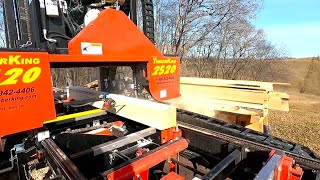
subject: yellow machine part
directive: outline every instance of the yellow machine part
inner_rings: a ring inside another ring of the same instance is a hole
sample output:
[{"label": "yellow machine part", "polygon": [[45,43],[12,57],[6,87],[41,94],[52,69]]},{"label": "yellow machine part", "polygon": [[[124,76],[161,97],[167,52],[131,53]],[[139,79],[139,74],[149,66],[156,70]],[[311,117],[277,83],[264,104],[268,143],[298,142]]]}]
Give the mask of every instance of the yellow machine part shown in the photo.
[{"label": "yellow machine part", "polygon": [[43,123],[46,124],[58,122],[74,119],[81,118],[85,118],[89,117],[93,115],[97,115],[106,113],[106,111],[104,110],[99,109],[95,109],[95,110],[86,111],[78,113],[71,114],[57,117],[57,118],[52,120],[46,121]]}]

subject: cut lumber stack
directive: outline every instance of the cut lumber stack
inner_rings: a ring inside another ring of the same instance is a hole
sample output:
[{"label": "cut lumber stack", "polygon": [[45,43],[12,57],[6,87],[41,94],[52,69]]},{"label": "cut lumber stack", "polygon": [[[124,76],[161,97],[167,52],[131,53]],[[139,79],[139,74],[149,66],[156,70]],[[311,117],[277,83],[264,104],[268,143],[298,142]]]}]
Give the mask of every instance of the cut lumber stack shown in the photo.
[{"label": "cut lumber stack", "polygon": [[251,81],[229,80],[215,79],[199,78],[181,77],[180,81],[181,97],[166,101],[166,102],[176,106],[176,107],[212,117],[236,124],[245,126],[258,131],[263,132],[263,125],[268,126],[268,109],[284,111],[289,111],[289,95],[281,92],[274,92],[273,85],[290,85],[285,83],[276,83]]},{"label": "cut lumber stack", "polygon": [[98,90],[98,80],[95,80],[95,81],[85,84],[84,87],[95,90]]}]

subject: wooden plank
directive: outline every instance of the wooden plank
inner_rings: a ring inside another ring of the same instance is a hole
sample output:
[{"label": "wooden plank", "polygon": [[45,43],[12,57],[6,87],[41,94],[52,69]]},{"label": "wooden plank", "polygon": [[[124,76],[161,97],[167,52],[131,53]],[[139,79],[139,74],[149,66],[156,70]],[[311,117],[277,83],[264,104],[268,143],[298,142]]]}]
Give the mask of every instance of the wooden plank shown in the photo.
[{"label": "wooden plank", "polygon": [[290,96],[286,93],[276,92],[270,92],[269,95],[269,99],[266,105],[267,108],[274,110],[284,111],[288,112],[289,110],[289,100]]},{"label": "wooden plank", "polygon": [[247,116],[259,116],[263,115],[264,111],[265,110],[250,110],[237,106],[230,105],[226,104],[216,104],[207,99],[194,99],[182,96],[182,97],[171,100],[167,100],[166,103],[170,103],[170,104],[175,106],[180,109],[182,109],[193,112],[211,117],[219,118],[220,119],[231,123],[235,123],[236,122],[232,122],[236,119],[235,117],[240,115]]},{"label": "wooden plank", "polygon": [[286,93],[278,92],[271,92],[270,91],[269,96],[276,97],[278,97],[285,100],[285,99],[289,100],[290,96]]},{"label": "wooden plank", "polygon": [[85,84],[84,87],[89,88],[94,88],[98,87],[99,83],[98,85],[98,80],[95,80],[95,81]]},{"label": "wooden plank", "polygon": [[268,95],[266,91],[248,90],[238,89],[234,89],[218,87],[210,87],[199,85],[188,85],[182,84],[181,83],[180,88],[181,95],[186,96],[188,96],[196,98],[207,98],[225,100],[240,102],[259,104],[264,104],[268,99]]},{"label": "wooden plank", "polygon": [[256,117],[256,121],[254,123],[250,123],[252,124],[246,126],[246,128],[252,129],[256,131],[263,132],[263,123],[264,117]]},{"label": "wooden plank", "polygon": [[160,103],[152,102],[151,101],[138,99],[114,94],[110,94],[109,97],[115,100],[116,104],[116,114],[122,117],[124,117],[137,122],[148,126],[153,127],[159,130],[163,130],[177,126],[176,119],[176,107]]},{"label": "wooden plank", "polygon": [[209,108],[208,105],[209,104],[204,104],[204,103],[192,100],[188,100],[180,98],[176,98],[174,99],[168,100],[163,103],[169,104],[176,107],[177,108],[189,111],[200,114],[205,115],[210,117],[214,117],[215,115],[215,111]]},{"label": "wooden plank", "polygon": [[288,100],[284,100],[280,98],[276,97],[270,97],[268,103],[267,101],[266,107],[273,110],[285,111],[288,112],[289,110],[289,102]]},{"label": "wooden plank", "polygon": [[262,90],[273,91],[273,83],[269,82],[252,81],[232,80],[217,79],[203,78],[183,77],[180,78],[180,83],[183,84],[203,85],[210,86],[221,86],[243,88]]},{"label": "wooden plank", "polygon": [[273,86],[276,85],[290,86],[290,83],[272,82],[253,81],[239,80],[232,80],[220,79],[204,78],[186,77],[181,77],[180,79],[181,83],[201,84],[212,85],[218,85],[237,86],[241,85],[246,86],[259,87],[266,90],[273,90]]},{"label": "wooden plank", "polygon": [[239,102],[233,101],[223,100],[211,98],[203,98],[199,97],[195,98],[194,97],[186,96],[182,95],[181,97],[165,101],[165,102],[169,103],[178,104],[185,104],[189,103],[191,104],[195,101],[200,103],[213,104],[218,106],[227,107],[239,107],[257,110],[265,110],[265,108],[263,104],[255,104]]},{"label": "wooden plank", "polygon": [[291,84],[289,83],[285,83],[273,82],[273,85],[276,86],[276,85],[281,86],[291,86]]}]

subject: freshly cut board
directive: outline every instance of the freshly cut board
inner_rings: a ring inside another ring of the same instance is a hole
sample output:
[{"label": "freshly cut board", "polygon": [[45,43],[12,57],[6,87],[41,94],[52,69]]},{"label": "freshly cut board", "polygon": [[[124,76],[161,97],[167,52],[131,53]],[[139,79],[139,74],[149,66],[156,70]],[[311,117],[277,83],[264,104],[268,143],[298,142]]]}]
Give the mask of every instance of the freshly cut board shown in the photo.
[{"label": "freshly cut board", "polygon": [[114,94],[110,94],[109,97],[116,101],[116,114],[129,119],[151,127],[153,127],[159,130],[163,130],[177,126],[176,117],[176,107],[170,105],[138,99]]},{"label": "freshly cut board", "polygon": [[[177,126],[176,117],[176,107],[171,105],[139,99],[129,97],[120,95],[112,94],[107,95],[116,102],[115,112],[113,111],[111,112],[120,116],[140,123],[148,126],[153,127],[159,130],[163,130]],[[68,90],[68,97],[71,97],[77,100],[90,99],[100,97],[98,96],[104,93],[92,90],[80,87],[70,87]],[[103,106],[103,101],[96,101],[93,106],[101,109]]]},{"label": "freshly cut board", "polygon": [[266,91],[258,90],[245,90],[236,88],[220,87],[213,86],[195,85],[191,85],[181,84],[180,87],[180,91],[183,96],[188,96],[197,98],[198,97],[204,98],[208,98],[233,101],[257,104],[261,104],[265,103],[268,99],[268,95]]},{"label": "freshly cut board", "polygon": [[205,85],[208,86],[233,87],[237,88],[250,89],[265,90],[269,91],[273,91],[273,85],[291,85],[287,83],[267,82],[253,81],[233,80],[216,79],[206,78],[185,77],[181,77],[180,79],[180,83],[183,84]]}]

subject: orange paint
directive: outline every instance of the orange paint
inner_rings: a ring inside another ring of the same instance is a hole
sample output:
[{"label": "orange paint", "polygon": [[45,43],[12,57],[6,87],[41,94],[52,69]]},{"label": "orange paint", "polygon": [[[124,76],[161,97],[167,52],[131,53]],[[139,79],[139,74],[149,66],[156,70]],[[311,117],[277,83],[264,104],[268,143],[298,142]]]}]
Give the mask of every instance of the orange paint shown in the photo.
[{"label": "orange paint", "polygon": [[[96,51],[92,51],[93,53],[97,52],[97,54],[94,54],[100,56],[100,60],[99,58],[90,59],[90,61],[99,61],[109,62],[107,61],[136,62],[138,61],[143,62],[147,62],[151,56],[160,57],[164,57],[162,54],[154,45],[133,22],[121,11],[116,10],[112,9],[106,9],[100,13],[98,17],[87,26],[71,40],[68,44],[69,54],[72,55],[77,56],[82,59],[79,55],[82,56],[84,53],[83,48],[83,43],[91,43],[95,44],[98,43],[102,44],[102,54]],[[77,59],[72,59],[73,62]],[[84,55],[87,56],[92,56],[90,55]]]},{"label": "orange paint", "polygon": [[106,175],[106,179],[111,180],[126,180],[130,179],[139,174],[162,162],[184,150],[188,148],[188,143],[185,139],[181,139],[163,148],[137,160],[128,165],[121,168]]},{"label": "orange paint", "polygon": [[[107,9],[102,11],[98,17],[87,26],[68,43],[69,54],[50,54],[43,52],[0,52],[0,93],[5,94],[5,99],[11,98],[28,97],[20,102],[16,101],[2,100],[3,94],[0,98],[0,116],[0,136],[3,136],[37,128],[42,126],[42,122],[55,119],[55,113],[49,63],[52,65],[68,63],[84,63],[94,65],[98,62],[102,63],[106,65],[114,63],[128,65],[128,64],[145,63],[148,68],[146,73],[149,81],[149,88],[152,96],[159,101],[175,98],[180,96],[180,65],[179,58],[169,58],[173,61],[169,61],[143,33],[123,12],[112,9]],[[155,74],[155,67],[159,68]],[[18,93],[11,94],[13,91]]]},{"label": "orange paint", "polygon": [[170,173],[160,179],[161,180],[185,180],[185,178],[179,175],[174,172],[170,172]]},{"label": "orange paint", "polygon": [[161,131],[161,144],[164,144],[178,137],[182,137],[182,131],[179,129],[175,127],[174,127],[172,128],[171,128],[164,130]]},{"label": "orange paint", "polygon": [[[180,96],[180,59],[176,57],[165,57],[157,48],[143,33],[123,12],[112,9],[106,9],[92,22],[87,26],[68,43],[69,55],[50,55],[50,63],[57,63],[71,62],[76,63],[94,63],[98,62],[103,63],[117,63],[121,62],[126,63],[146,63],[148,67],[147,72],[149,83],[149,88],[153,97],[159,101],[175,98]],[[96,44],[101,44],[101,52],[93,50],[90,55],[83,51],[88,49],[88,46],[84,47],[82,43],[92,43],[92,49],[96,48]],[[158,67],[159,69],[155,74],[155,68]],[[154,61],[155,57],[158,61]],[[170,59],[173,61],[165,61]]]},{"label": "orange paint", "polygon": [[39,52],[35,53],[27,52],[0,52],[0,60],[3,62],[0,66],[0,123],[1,123],[0,130],[0,136],[3,136],[41,127],[44,121],[55,119],[55,112],[52,87],[49,64],[48,55],[47,53]]}]

